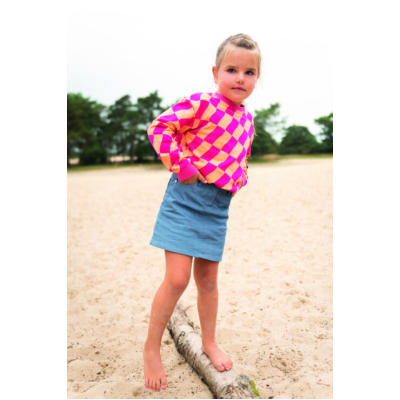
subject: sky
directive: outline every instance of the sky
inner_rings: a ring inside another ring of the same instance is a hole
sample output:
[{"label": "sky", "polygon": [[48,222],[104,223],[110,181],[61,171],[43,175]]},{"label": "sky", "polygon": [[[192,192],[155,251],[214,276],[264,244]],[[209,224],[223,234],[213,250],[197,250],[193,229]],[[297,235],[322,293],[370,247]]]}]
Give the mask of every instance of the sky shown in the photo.
[{"label": "sky", "polygon": [[105,105],[110,105],[128,93],[134,103],[138,97],[143,97],[156,90],[164,100],[163,105],[170,105],[185,96],[199,92],[214,92],[216,88],[213,83],[212,68],[218,46],[229,36],[238,33],[248,33],[259,45],[262,57],[261,76],[253,93],[245,102],[250,113],[278,102],[281,106],[281,117],[287,117],[286,127],[294,124],[307,126],[314,135],[318,134],[321,129],[313,120],[333,112],[333,17],[330,1],[253,1],[153,1],[119,0],[109,1],[68,1],[68,39],[67,92],[78,92]]}]

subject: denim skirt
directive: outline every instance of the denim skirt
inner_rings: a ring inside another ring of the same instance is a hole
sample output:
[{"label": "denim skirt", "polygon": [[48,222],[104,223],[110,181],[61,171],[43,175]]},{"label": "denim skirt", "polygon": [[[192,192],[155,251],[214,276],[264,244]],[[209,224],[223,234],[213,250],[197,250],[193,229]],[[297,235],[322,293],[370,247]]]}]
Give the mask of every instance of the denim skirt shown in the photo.
[{"label": "denim skirt", "polygon": [[194,257],[202,258],[213,261],[221,262],[225,243],[229,208],[232,197],[232,192],[220,188],[213,184],[203,184],[200,180],[190,185],[179,182],[176,174],[172,173],[158,214],[150,244],[159,248]]}]

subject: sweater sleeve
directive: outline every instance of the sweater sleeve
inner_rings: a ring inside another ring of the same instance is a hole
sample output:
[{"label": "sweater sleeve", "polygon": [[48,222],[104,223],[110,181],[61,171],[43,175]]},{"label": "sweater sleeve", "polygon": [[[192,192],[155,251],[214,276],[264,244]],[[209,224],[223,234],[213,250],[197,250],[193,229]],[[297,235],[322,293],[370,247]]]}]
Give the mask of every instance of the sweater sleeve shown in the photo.
[{"label": "sweater sleeve", "polygon": [[245,167],[242,176],[242,184],[241,188],[242,188],[247,184],[248,178],[248,165],[247,160],[249,156],[250,158],[251,152],[251,148],[252,142],[254,138],[254,129],[253,127],[253,132],[250,144],[248,149],[246,153],[245,160]]},{"label": "sweater sleeve", "polygon": [[196,173],[197,169],[186,156],[180,143],[183,136],[193,125],[195,118],[195,110],[189,98],[183,98],[178,103],[167,110],[151,123],[147,131],[151,143],[160,159],[170,172],[175,172],[180,180],[188,179]]}]

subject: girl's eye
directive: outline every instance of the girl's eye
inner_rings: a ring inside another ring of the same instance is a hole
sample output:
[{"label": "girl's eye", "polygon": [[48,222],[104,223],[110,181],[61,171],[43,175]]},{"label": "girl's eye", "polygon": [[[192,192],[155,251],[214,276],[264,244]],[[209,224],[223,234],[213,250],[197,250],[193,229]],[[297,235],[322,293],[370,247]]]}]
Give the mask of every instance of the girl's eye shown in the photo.
[{"label": "girl's eye", "polygon": [[252,75],[254,75],[254,72],[252,71],[247,71],[247,74]]},{"label": "girl's eye", "polygon": [[228,70],[229,73],[233,73],[236,71],[232,68],[231,68],[229,69]]}]

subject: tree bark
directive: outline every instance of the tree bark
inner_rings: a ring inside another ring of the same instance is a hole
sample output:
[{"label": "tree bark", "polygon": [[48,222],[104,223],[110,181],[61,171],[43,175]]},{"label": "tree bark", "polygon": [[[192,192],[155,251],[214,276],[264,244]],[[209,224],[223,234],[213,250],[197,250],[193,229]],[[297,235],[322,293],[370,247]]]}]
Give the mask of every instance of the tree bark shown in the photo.
[{"label": "tree bark", "polygon": [[245,375],[236,373],[233,368],[228,371],[219,372],[213,365],[207,355],[201,350],[202,340],[200,336],[194,332],[194,324],[189,319],[181,305],[178,302],[174,311],[167,325],[167,327],[174,341],[179,353],[183,355],[195,371],[209,387],[215,398],[224,399],[253,399],[260,398],[258,393],[254,386],[256,394],[252,391],[250,384],[249,377]]},{"label": "tree bark", "polygon": [[130,163],[133,164],[134,162],[134,158],[135,148],[134,144],[135,136],[133,133],[130,138],[130,151],[129,149]]}]

